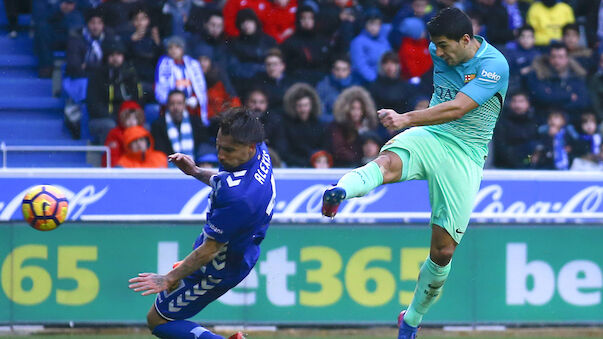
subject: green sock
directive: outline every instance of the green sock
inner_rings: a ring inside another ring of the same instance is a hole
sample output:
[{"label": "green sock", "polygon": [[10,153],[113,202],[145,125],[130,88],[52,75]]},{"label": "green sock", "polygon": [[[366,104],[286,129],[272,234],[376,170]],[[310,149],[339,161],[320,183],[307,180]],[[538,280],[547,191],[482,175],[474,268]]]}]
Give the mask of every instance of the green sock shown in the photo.
[{"label": "green sock", "polygon": [[449,263],[445,266],[440,266],[435,263],[428,257],[422,266],[420,271],[414,296],[412,301],[404,316],[404,322],[411,326],[416,327],[421,323],[423,317],[431,306],[435,301],[440,293],[450,271],[451,263]]},{"label": "green sock", "polygon": [[383,176],[379,167],[374,161],[372,161],[362,167],[357,168],[345,174],[338,182],[337,186],[344,188],[346,192],[346,199],[362,196],[366,194],[383,183]]}]

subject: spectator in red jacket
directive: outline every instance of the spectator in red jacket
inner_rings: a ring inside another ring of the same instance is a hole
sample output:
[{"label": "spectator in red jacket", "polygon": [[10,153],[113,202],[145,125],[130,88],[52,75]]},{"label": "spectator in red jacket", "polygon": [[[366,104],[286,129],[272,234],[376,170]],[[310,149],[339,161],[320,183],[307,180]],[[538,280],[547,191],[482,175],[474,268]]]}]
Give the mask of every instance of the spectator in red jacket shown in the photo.
[{"label": "spectator in red jacket", "polygon": [[265,17],[260,17],[263,24],[265,33],[271,36],[280,44],[295,32],[295,21],[297,8],[298,4],[297,0],[274,0],[270,4],[270,6]]},{"label": "spectator in red jacket", "polygon": [[130,168],[167,168],[167,156],[161,152],[154,149],[154,142],[150,133],[143,126],[135,126],[127,128],[124,132],[124,141],[127,146],[125,154],[120,159],[117,165],[121,167]]},{"label": "spectator in red jacket", "polygon": [[[126,145],[124,141],[124,132],[127,128],[135,126],[143,126],[145,121],[144,113],[140,105],[134,101],[124,101],[120,107],[118,117],[118,126],[109,131],[105,141],[105,146],[109,147],[110,151],[111,167],[117,167],[120,158],[126,151]],[[103,156],[102,163],[102,167],[106,166],[107,161],[106,156]]]},{"label": "spectator in red jacket", "polygon": [[429,41],[426,36],[426,31],[424,22],[418,18],[411,17],[403,20],[401,24],[401,32],[403,36],[399,51],[398,52],[400,60],[402,77],[406,79],[410,79],[414,77],[421,77],[432,68],[433,64],[429,51]]}]

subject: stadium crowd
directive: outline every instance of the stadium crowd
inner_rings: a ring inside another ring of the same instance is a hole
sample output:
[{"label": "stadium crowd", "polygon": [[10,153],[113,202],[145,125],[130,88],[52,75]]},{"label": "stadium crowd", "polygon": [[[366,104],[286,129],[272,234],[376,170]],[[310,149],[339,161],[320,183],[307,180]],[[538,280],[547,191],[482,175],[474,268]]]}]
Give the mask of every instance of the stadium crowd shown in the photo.
[{"label": "stadium crowd", "polygon": [[[266,139],[275,167],[357,167],[375,158],[382,144],[399,131],[387,130],[378,123],[376,109],[391,108],[400,113],[428,106],[432,91],[432,66],[425,23],[441,8],[455,6],[468,13],[474,24],[474,31],[502,51],[510,65],[510,85],[504,109],[495,131],[487,167],[519,169],[603,170],[603,56],[600,42],[603,37],[603,4],[593,0],[357,0],[52,0],[32,0],[35,49],[40,62],[39,77],[50,77],[58,51],[65,51],[62,90],[66,99],[65,116],[74,136],[110,146],[112,166],[130,167],[168,167],[166,155],[176,151],[188,154],[200,164],[216,165],[215,140],[218,115],[226,108],[243,105],[255,111],[266,127]],[[16,24],[9,7],[18,0],[5,0],[10,23]]]}]

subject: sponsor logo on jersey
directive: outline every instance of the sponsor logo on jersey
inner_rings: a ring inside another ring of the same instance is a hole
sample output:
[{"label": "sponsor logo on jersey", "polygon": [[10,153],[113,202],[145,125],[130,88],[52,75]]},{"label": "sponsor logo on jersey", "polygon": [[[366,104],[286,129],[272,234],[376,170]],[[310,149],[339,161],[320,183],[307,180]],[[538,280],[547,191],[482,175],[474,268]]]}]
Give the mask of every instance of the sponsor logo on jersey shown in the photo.
[{"label": "sponsor logo on jersey", "polygon": [[208,226],[215,232],[219,234],[223,234],[223,230],[222,230],[214,225],[208,222]]},{"label": "sponsor logo on jersey", "polygon": [[480,76],[484,78],[496,81],[499,81],[501,78],[502,77],[495,72],[489,72],[484,69],[481,72]]},{"label": "sponsor logo on jersey", "polygon": [[476,76],[476,74],[467,74],[465,75],[464,76],[464,83],[467,83],[474,79]]}]

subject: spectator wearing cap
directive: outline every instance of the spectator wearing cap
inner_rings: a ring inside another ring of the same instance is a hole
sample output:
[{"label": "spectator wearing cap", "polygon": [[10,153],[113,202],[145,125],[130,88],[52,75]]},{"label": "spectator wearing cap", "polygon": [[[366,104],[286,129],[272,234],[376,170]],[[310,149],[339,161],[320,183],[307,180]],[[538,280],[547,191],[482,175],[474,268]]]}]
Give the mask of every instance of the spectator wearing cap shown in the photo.
[{"label": "spectator wearing cap", "polygon": [[[140,105],[135,101],[124,101],[119,108],[118,123],[116,127],[110,130],[106,137],[105,144],[110,150],[111,167],[116,167],[120,158],[126,151],[126,145],[124,139],[124,132],[127,128],[135,126],[143,126],[145,122],[145,118],[144,113]],[[103,155],[102,166],[106,166],[106,162],[107,160],[105,155]]]},{"label": "spectator wearing cap", "polygon": [[186,109],[185,100],[185,94],[179,90],[173,90],[169,93],[166,110],[164,115],[155,120],[151,126],[151,131],[156,143],[156,149],[167,155],[178,152],[189,155],[192,159],[196,159],[202,144],[209,141],[207,130],[199,117],[189,113]]},{"label": "spectator wearing cap", "polygon": [[158,62],[155,75],[155,96],[158,103],[162,105],[167,105],[168,94],[175,89],[183,92],[186,97],[186,106],[195,116],[200,116],[203,123],[207,126],[209,122],[207,107],[207,90],[206,81],[200,63],[190,56],[185,54],[186,46],[184,41],[181,37],[173,36],[165,42],[167,51],[167,55],[162,56]]},{"label": "spectator wearing cap", "polygon": [[230,52],[232,56],[229,66],[229,72],[237,90],[239,91],[238,84],[249,80],[264,70],[264,63],[268,50],[278,45],[274,39],[263,32],[261,23],[254,11],[250,9],[244,9],[238,12],[236,23],[240,32],[239,36],[231,41],[230,46]]},{"label": "spectator wearing cap", "polygon": [[374,81],[377,77],[380,59],[383,54],[391,49],[391,47],[387,38],[391,27],[390,25],[382,23],[382,16],[378,9],[374,8],[366,9],[365,25],[363,30],[357,37],[352,40],[350,48],[350,56],[352,63],[352,68],[361,78],[364,82],[369,83]]},{"label": "spectator wearing cap", "polygon": [[124,132],[124,141],[126,145],[126,150],[118,162],[118,167],[131,168],[167,168],[167,156],[161,152],[154,149],[154,143],[153,138],[147,130],[141,126],[128,127]]},{"label": "spectator wearing cap", "polygon": [[[400,29],[402,36],[402,40],[398,52],[401,70],[401,74],[404,79],[420,78],[425,76],[427,72],[432,69],[433,63],[429,51],[429,41],[427,38],[426,27],[423,21],[417,18],[407,18],[402,21]],[[431,74],[426,75],[431,77]]]},{"label": "spectator wearing cap", "polygon": [[161,52],[159,32],[158,27],[151,27],[150,15],[148,11],[141,7],[130,14],[132,27],[123,38],[126,44],[127,56],[134,66],[141,81],[146,102],[154,101],[153,94],[154,80],[155,82],[154,73],[158,58]]},{"label": "spectator wearing cap", "polygon": [[326,75],[328,62],[330,55],[329,43],[326,37],[319,32],[316,23],[316,12],[315,8],[309,5],[302,5],[298,10],[296,16],[296,26],[295,33],[284,42],[281,46],[287,64],[290,72],[293,77],[301,81],[314,85]]},{"label": "spectator wearing cap", "polygon": [[323,108],[323,120],[330,122],[333,118],[333,106],[337,98],[343,90],[352,86],[360,84],[357,78],[351,71],[351,63],[349,58],[344,55],[334,57],[331,68],[331,73],[323,78],[317,85],[316,88],[318,94],[322,102]]},{"label": "spectator wearing cap", "polygon": [[89,79],[87,90],[86,102],[90,118],[89,125],[93,142],[104,144],[106,136],[110,130],[116,126],[116,122],[118,118],[118,111],[121,105],[125,101],[134,101],[139,102],[142,97],[142,87],[137,76],[136,71],[132,65],[125,60],[125,47],[121,41],[117,40],[104,44],[104,57],[106,61],[104,65],[93,73]]},{"label": "spectator wearing cap", "polygon": [[375,105],[368,91],[359,86],[353,86],[343,91],[337,99],[335,103],[333,112],[334,120],[330,125],[328,130],[329,146],[329,150],[333,154],[335,167],[356,167],[360,165],[363,156],[361,134],[365,132],[373,131],[377,128],[378,120]]},{"label": "spectator wearing cap", "polygon": [[233,107],[241,106],[241,102],[234,89],[226,72],[218,65],[213,62],[212,54],[213,50],[206,46],[199,46],[196,50],[197,54],[196,56],[201,66],[206,80],[208,104],[208,118],[210,121],[215,118],[223,111]]},{"label": "spectator wearing cap", "polygon": [[[261,72],[253,80],[250,85],[250,88],[261,88],[268,96],[269,107],[271,111],[277,111],[281,112],[283,108],[283,98],[285,93],[294,83],[294,79],[287,74],[285,61],[281,52],[278,48],[273,48],[267,52],[264,64],[265,64],[265,72]],[[245,93],[249,91],[249,89],[245,89]]]}]

